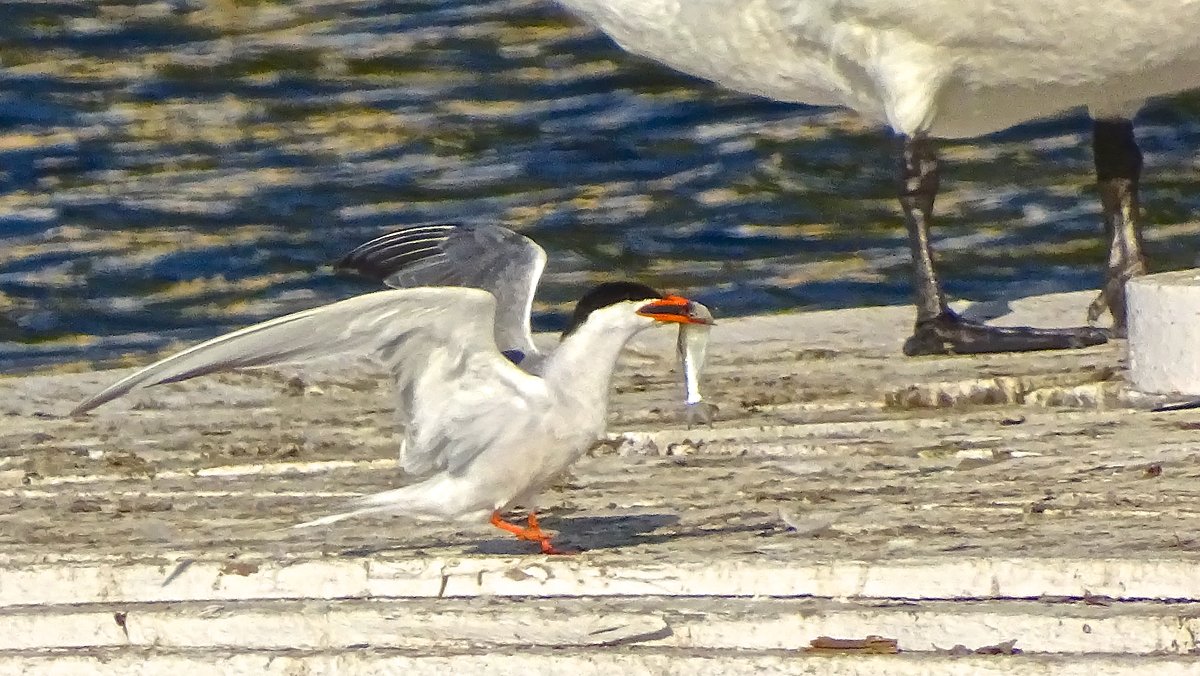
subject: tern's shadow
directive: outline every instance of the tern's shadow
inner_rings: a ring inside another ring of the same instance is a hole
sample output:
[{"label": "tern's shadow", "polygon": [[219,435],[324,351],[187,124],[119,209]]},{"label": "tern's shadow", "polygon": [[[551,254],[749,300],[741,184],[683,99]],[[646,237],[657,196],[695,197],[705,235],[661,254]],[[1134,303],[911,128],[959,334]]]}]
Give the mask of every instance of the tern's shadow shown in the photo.
[{"label": "tern's shadow", "polygon": [[[554,545],[562,549],[586,551],[608,549],[666,542],[676,538],[676,533],[654,533],[659,529],[676,525],[680,520],[677,514],[637,514],[633,515],[589,516],[545,516],[541,521],[542,528],[556,533]],[[532,546],[536,551],[536,544],[520,541],[513,538],[495,538],[482,541],[474,548],[473,553],[496,555],[528,554]]]},{"label": "tern's shadow", "polygon": [[[555,533],[554,544],[563,549],[584,551],[625,547],[643,544],[656,544],[670,541],[679,536],[675,531],[656,533],[659,529],[675,526],[680,520],[676,514],[635,514],[602,516],[562,516],[544,515],[541,524],[547,530]],[[522,555],[538,553],[537,543],[521,541],[507,535],[499,535],[491,537],[458,539],[453,542],[443,542],[444,546],[455,548],[461,546],[467,553],[491,555]],[[410,544],[379,544],[351,548],[342,552],[341,556],[360,557],[381,553],[402,551],[425,552],[429,546]],[[515,519],[514,523],[521,523],[524,519]]]},{"label": "tern's shadow", "polygon": [[[602,516],[543,516],[541,524],[547,530],[555,533],[554,544],[561,549],[581,552],[660,544],[686,539],[712,537],[737,533],[750,533],[765,537],[778,533],[784,527],[777,522],[750,523],[717,527],[700,527],[676,528],[681,518],[674,514],[635,514]],[[481,538],[460,535],[449,541],[441,542],[442,546],[472,554],[515,556],[538,554],[536,543],[521,541],[506,535]],[[429,551],[428,545],[410,544],[385,544],[354,547],[341,552],[341,556],[362,557],[380,553],[405,551],[423,555]]]}]

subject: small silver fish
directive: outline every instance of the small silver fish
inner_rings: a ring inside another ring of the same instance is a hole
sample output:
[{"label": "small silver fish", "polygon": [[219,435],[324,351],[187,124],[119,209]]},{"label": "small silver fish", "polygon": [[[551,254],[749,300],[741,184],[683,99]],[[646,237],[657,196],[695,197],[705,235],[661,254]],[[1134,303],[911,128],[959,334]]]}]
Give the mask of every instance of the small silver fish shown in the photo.
[{"label": "small silver fish", "polygon": [[[680,326],[677,344],[677,354],[683,366],[684,385],[685,389],[684,416],[689,429],[698,423],[706,424],[712,426],[714,416],[718,409],[716,405],[703,401],[699,386],[700,376],[704,366],[711,324],[698,324],[688,323]],[[693,302],[691,310],[692,314],[712,319],[711,312],[702,304]]]}]

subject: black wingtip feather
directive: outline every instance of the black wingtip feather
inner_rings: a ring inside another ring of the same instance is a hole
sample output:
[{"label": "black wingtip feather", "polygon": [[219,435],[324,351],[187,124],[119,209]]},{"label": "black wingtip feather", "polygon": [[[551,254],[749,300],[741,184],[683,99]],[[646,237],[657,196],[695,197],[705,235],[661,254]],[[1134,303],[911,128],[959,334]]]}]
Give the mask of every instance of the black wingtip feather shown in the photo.
[{"label": "black wingtip feather", "polygon": [[334,263],[332,268],[337,272],[350,272],[381,283],[400,270],[440,253],[440,246],[459,225],[450,223],[429,223],[410,226],[384,234],[360,245]]}]

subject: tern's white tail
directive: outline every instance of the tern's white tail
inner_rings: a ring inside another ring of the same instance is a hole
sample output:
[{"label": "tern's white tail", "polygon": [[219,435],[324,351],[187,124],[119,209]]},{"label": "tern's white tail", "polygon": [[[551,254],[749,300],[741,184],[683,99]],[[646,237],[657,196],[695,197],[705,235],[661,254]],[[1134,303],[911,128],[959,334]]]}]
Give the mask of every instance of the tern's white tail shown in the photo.
[{"label": "tern's white tail", "polygon": [[354,500],[348,505],[356,508],[347,511],[329,515],[293,526],[291,528],[303,528],[327,525],[351,518],[373,514],[386,513],[401,513],[417,519],[448,518],[455,515],[446,513],[439,500],[430,499],[442,494],[441,485],[437,479],[430,481],[424,481],[399,488],[365,496]]},{"label": "tern's white tail", "polygon": [[304,528],[327,525],[347,519],[370,514],[392,511],[396,509],[396,505],[376,505],[357,509],[325,516],[320,518],[292,526],[292,528]]}]

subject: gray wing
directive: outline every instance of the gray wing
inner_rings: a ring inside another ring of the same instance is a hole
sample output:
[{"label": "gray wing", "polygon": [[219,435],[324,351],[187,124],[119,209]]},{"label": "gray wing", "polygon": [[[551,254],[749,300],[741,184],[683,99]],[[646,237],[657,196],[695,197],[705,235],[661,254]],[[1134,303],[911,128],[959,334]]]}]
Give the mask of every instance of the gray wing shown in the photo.
[{"label": "gray wing", "polygon": [[525,356],[538,354],[531,335],[530,317],[534,295],[546,261],[545,251],[530,239],[503,227],[486,225],[425,224],[412,226],[383,235],[358,247],[335,264],[338,269],[351,270],[395,288],[422,286],[460,286],[486,290],[496,298],[495,339],[501,351],[520,350]]},{"label": "gray wing", "polygon": [[498,353],[491,330],[496,300],[484,291],[462,288],[419,288],[376,292],[285,316],[223,335],[156,362],[122,379],[80,403],[71,413],[77,416],[136,389],[234,369],[282,364],[347,353],[374,357],[390,368],[409,415],[415,414],[413,396],[420,384],[459,378],[469,372],[473,380],[529,378]]}]

